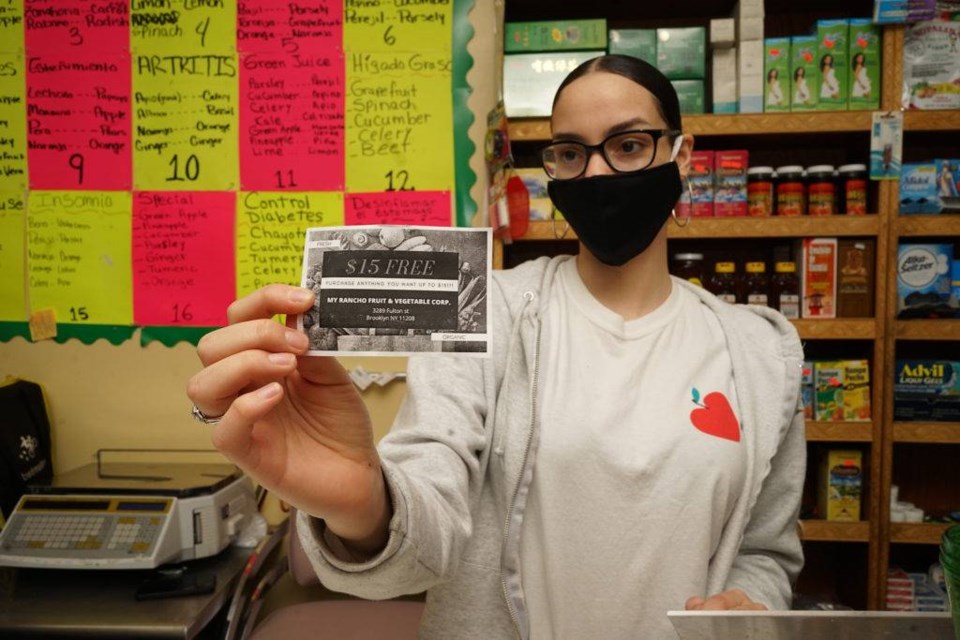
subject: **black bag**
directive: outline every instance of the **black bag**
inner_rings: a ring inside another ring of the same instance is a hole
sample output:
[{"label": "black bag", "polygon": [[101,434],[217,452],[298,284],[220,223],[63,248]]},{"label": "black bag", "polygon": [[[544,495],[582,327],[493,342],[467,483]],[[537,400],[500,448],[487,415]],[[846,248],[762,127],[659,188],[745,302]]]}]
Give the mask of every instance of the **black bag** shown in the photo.
[{"label": "black bag", "polygon": [[50,427],[41,387],[37,384],[22,380],[0,387],[0,510],[7,519],[29,484],[41,484],[51,482],[53,474],[51,452]]}]

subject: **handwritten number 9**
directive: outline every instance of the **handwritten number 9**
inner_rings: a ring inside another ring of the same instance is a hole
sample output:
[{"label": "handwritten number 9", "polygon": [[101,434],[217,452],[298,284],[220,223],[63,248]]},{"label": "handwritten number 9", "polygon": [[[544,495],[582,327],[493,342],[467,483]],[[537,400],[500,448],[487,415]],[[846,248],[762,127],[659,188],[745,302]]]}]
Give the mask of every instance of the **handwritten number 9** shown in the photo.
[{"label": "handwritten number 9", "polygon": [[78,46],[84,44],[84,39],[82,35],[77,27],[69,27],[69,44],[73,46]]},{"label": "handwritten number 9", "polygon": [[[385,191],[414,191],[415,187],[407,185],[409,174],[407,170],[401,170],[397,171],[395,176],[393,170],[386,172],[384,177],[388,180],[388,185]],[[400,182],[399,186],[395,188],[394,181],[394,176]]]},{"label": "handwritten number 9", "polygon": [[391,24],[385,31],[383,37],[384,42],[389,46],[393,46],[396,42],[396,38],[391,32],[393,27]]},{"label": "handwritten number 9", "polygon": [[77,172],[78,176],[77,177],[79,186],[83,184],[84,170],[84,155],[77,153],[70,155],[68,161],[68,165]]},{"label": "handwritten number 9", "polygon": [[195,181],[198,179],[200,170],[199,161],[196,155],[191,154],[187,159],[184,165],[183,177],[181,177],[180,172],[179,158],[178,154],[174,154],[171,160],[168,164],[172,167],[172,175],[165,180],[168,181],[185,181],[183,180]]}]

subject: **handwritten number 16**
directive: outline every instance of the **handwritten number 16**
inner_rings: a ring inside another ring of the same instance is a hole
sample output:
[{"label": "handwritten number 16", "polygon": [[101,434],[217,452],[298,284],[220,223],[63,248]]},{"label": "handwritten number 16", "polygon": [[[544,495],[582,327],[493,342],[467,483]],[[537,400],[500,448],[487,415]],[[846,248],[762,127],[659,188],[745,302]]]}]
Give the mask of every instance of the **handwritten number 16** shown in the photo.
[{"label": "handwritten number 16", "polygon": [[193,320],[193,316],[190,309],[191,305],[188,302],[181,307],[178,303],[173,305],[173,316],[172,323],[189,322]]}]

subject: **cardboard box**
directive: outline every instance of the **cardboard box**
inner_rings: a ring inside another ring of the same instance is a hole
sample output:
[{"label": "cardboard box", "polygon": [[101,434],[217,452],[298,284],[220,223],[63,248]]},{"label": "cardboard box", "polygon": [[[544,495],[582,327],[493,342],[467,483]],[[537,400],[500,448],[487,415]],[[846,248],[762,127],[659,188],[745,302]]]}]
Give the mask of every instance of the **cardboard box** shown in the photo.
[{"label": "cardboard box", "polygon": [[894,419],[908,421],[933,421],[960,422],[960,361],[925,359],[897,359],[895,363],[894,394]]},{"label": "cardboard box", "polygon": [[863,422],[871,420],[871,392],[869,362],[865,360],[846,360],[844,364],[843,420],[851,422]]},{"label": "cardboard box", "polygon": [[608,32],[609,53],[628,55],[639,58],[655,66],[657,65],[657,35],[655,29],[613,29]]},{"label": "cardboard box", "polygon": [[709,25],[709,44],[711,49],[724,49],[736,46],[736,22],[734,18],[720,18],[718,19],[711,19]]},{"label": "cardboard box", "polygon": [[712,53],[712,97],[713,101],[712,112],[716,114],[737,113],[738,109],[737,78],[737,48],[715,49]]},{"label": "cardboard box", "polygon": [[681,114],[703,114],[705,111],[705,101],[704,82],[701,80],[675,80],[671,82],[677,93],[680,106]]},{"label": "cardboard box", "polygon": [[880,104],[881,74],[881,28],[873,23],[869,18],[859,19],[849,20],[849,33],[848,56],[850,69],[848,83],[849,109],[877,110]]},{"label": "cardboard box", "polygon": [[763,40],[758,40],[740,41],[738,48],[738,109],[740,113],[761,113],[763,109],[763,94],[764,86],[763,63]]},{"label": "cardboard box", "polygon": [[764,41],[764,75],[765,79],[764,102],[764,112],[790,111],[790,90],[792,84],[790,78],[791,40],[787,38],[769,38]]},{"label": "cardboard box", "polygon": [[762,41],[765,35],[764,28],[764,6],[762,1],[752,0],[744,0],[735,4],[733,14],[735,20],[736,34],[737,41],[753,40]]},{"label": "cardboard box", "polygon": [[701,27],[690,27],[686,28],[657,28],[657,68],[670,80],[683,80],[687,79],[702,80],[705,76],[706,42],[705,28]]},{"label": "cardboard box", "polygon": [[849,25],[846,19],[837,20],[818,20],[817,25],[818,49],[818,61],[820,72],[820,80],[818,110],[846,110],[848,106],[848,96],[847,91],[849,86],[848,75],[849,65],[847,56],[849,36]]},{"label": "cardboard box", "polygon": [[874,314],[875,265],[875,239],[862,239],[840,238],[838,242],[837,303],[837,318],[871,318]]},{"label": "cardboard box", "polygon": [[900,202],[899,211],[901,215],[914,214],[960,213],[960,159],[936,159],[927,162],[917,163],[905,163],[902,167],[900,182]]},{"label": "cardboard box", "polygon": [[[713,151],[693,151],[691,157],[688,178],[690,190],[682,192],[677,215],[682,218],[688,216],[699,217],[712,217],[714,213],[714,167],[715,155]],[[690,192],[692,192],[693,205],[690,209]]]},{"label": "cardboard box", "polygon": [[844,392],[846,368],[844,361],[837,361],[819,361],[814,363],[814,375],[815,403],[814,420],[820,422],[833,422],[844,421]]},{"label": "cardboard box", "polygon": [[815,407],[816,403],[815,398],[814,371],[814,363],[811,361],[804,361],[802,366],[801,389],[801,397],[805,419],[812,421],[815,417]]},{"label": "cardboard box", "polygon": [[715,152],[714,161],[714,215],[718,217],[738,217],[747,215],[747,173],[749,158],[748,150],[725,150]]},{"label": "cardboard box", "polygon": [[860,516],[863,480],[863,455],[861,451],[853,450],[835,450],[827,450],[820,463],[820,478],[818,490],[818,504],[821,516],[828,521],[856,522],[860,520]]},{"label": "cardboard box", "polygon": [[818,45],[816,36],[793,36],[791,40],[791,111],[805,111],[816,110],[818,106],[820,81],[819,70]]},{"label": "cardboard box", "polygon": [[605,19],[590,19],[588,20],[559,20],[528,22],[509,22],[505,24],[504,53],[536,52],[607,49],[607,25]]},{"label": "cardboard box", "polygon": [[945,244],[900,244],[898,248],[897,271],[897,288],[898,298],[897,311],[899,317],[936,317],[940,315],[953,315],[949,303],[951,284],[951,272],[953,257],[953,244]]},{"label": "cardboard box", "polygon": [[550,115],[554,96],[558,87],[567,74],[582,63],[599,56],[604,55],[605,51],[587,51],[583,52],[512,54],[504,55],[504,100],[507,117],[544,117]]},{"label": "cardboard box", "polygon": [[836,319],[837,263],[838,244],[836,238],[804,238],[801,245],[801,319]]}]

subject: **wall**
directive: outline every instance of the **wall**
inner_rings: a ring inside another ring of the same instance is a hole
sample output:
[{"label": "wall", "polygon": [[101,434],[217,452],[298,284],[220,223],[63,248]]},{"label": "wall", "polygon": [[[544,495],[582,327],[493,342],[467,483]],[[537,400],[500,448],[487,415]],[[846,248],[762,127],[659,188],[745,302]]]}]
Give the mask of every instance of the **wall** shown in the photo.
[{"label": "wall", "polygon": [[[144,349],[136,337],[116,347],[102,340],[88,347],[74,340],[62,345],[48,341],[34,344],[19,338],[0,344],[0,378],[11,374],[43,384],[51,417],[55,471],[65,471],[92,461],[98,448],[210,448],[209,428],[194,422],[190,416],[190,404],[185,394],[186,382],[200,367],[193,345],[183,344],[170,348],[154,343]],[[468,47],[475,60],[467,79],[474,90],[469,103],[475,117],[470,136],[477,148],[470,163],[478,181],[471,193],[479,208],[483,207],[486,182],[482,155],[487,113],[496,100],[494,73],[494,44],[497,40],[494,1],[478,0],[470,15],[476,34]],[[364,392],[378,438],[386,432],[403,396],[404,382],[394,382],[383,388],[375,387]],[[348,369],[360,364],[368,371],[402,371],[406,363],[404,358],[341,358]]]}]

